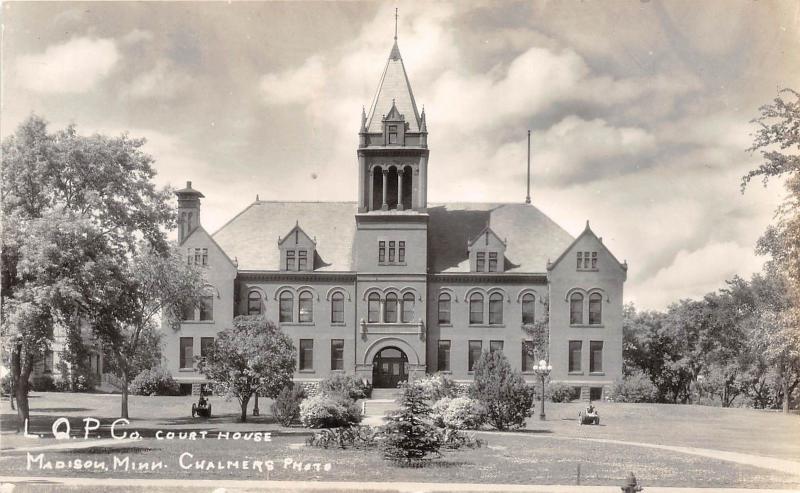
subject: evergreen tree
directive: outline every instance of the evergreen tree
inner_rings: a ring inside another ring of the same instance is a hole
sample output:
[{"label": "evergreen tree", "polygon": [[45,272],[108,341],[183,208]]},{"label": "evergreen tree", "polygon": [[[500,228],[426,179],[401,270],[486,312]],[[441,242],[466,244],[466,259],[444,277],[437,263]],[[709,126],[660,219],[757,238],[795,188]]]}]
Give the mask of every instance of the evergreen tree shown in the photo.
[{"label": "evergreen tree", "polygon": [[474,366],[474,381],[470,390],[471,396],[481,402],[487,409],[488,421],[499,430],[524,427],[526,418],[531,416],[533,409],[533,401],[534,393],[533,388],[528,386],[519,372],[514,371],[501,351],[483,352]]},{"label": "evergreen tree", "polygon": [[431,408],[426,402],[423,390],[420,386],[408,383],[404,385],[401,409],[390,415],[384,432],[386,437],[384,441],[383,449],[384,459],[410,464],[415,461],[429,459],[432,455],[439,456],[440,438],[433,425],[424,420],[431,414]]}]

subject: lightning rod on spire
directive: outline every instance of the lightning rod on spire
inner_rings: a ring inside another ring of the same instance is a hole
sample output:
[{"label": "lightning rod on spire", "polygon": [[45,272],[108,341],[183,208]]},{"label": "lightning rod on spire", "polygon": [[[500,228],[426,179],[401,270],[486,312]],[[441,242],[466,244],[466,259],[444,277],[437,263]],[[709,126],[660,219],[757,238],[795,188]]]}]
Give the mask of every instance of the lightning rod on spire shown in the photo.
[{"label": "lightning rod on spire", "polygon": [[528,140],[527,141],[528,145],[527,154],[527,193],[525,203],[530,204],[531,203],[530,190],[530,152],[531,154],[530,146],[531,132],[532,131],[528,130],[527,135]]},{"label": "lightning rod on spire", "polygon": [[396,8],[395,11],[395,29],[394,38],[395,42],[397,40],[398,22],[398,8]]}]

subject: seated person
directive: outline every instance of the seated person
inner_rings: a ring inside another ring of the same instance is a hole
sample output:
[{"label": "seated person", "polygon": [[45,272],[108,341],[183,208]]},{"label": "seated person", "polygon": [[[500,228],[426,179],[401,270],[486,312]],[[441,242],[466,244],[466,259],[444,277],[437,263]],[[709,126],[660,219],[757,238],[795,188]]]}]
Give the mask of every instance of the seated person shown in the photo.
[{"label": "seated person", "polygon": [[198,402],[198,407],[200,408],[204,408],[208,407],[208,402],[205,397],[206,396],[201,395]]}]

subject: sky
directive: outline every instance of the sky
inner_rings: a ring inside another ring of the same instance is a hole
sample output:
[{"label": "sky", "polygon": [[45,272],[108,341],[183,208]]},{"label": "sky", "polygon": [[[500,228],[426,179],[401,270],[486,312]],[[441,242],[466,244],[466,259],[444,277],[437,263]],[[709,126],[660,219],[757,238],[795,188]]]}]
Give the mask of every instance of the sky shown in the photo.
[{"label": "sky", "polygon": [[771,101],[782,87],[800,88],[800,1],[665,1],[600,2],[436,2],[137,3],[3,2],[1,133],[4,138],[32,113],[45,117],[53,131],[75,122],[80,133],[128,134],[148,139],[144,149],[155,158],[156,183],[181,188],[188,179],[204,194],[202,223],[211,233],[255,200],[355,201],[357,186],[356,148],[362,106],[369,107],[392,45],[395,6],[399,9],[398,42],[418,106],[426,108],[430,150],[428,201],[525,201],[527,129],[532,130],[532,202],[574,236],[581,232],[587,220],[615,255],[629,264],[624,300],[645,309],[662,309],[678,299],[698,297],[721,287],[734,275],[749,276],[765,261],[753,249],[785,193],[780,183],[754,184],[741,194],[741,177],[760,162],[758,154],[747,153],[759,107]]}]

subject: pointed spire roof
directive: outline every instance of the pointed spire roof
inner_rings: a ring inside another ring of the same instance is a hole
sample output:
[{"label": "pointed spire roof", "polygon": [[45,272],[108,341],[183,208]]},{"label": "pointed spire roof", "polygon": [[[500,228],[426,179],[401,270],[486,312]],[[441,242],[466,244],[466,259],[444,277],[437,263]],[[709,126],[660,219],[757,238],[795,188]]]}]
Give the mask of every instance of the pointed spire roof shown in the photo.
[{"label": "pointed spire roof", "polygon": [[421,120],[397,43],[396,34],[395,40],[384,70],[376,93],[367,118],[367,128],[369,133],[379,133],[383,131],[383,118],[391,110],[393,102],[400,114],[404,115],[409,127],[408,132],[420,132]]}]

